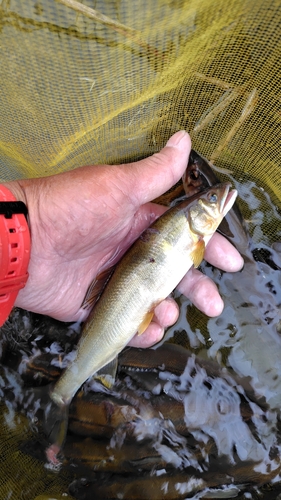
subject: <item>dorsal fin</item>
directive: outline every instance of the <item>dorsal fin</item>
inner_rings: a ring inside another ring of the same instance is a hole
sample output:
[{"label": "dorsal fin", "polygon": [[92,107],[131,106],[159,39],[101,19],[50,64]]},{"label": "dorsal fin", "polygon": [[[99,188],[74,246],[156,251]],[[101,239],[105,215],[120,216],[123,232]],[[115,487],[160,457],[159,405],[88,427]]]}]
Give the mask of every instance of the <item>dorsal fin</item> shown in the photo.
[{"label": "dorsal fin", "polygon": [[106,285],[114,271],[116,265],[114,265],[104,270],[96,276],[89,286],[85,296],[81,305],[81,309],[92,309],[93,307],[100,297]]}]

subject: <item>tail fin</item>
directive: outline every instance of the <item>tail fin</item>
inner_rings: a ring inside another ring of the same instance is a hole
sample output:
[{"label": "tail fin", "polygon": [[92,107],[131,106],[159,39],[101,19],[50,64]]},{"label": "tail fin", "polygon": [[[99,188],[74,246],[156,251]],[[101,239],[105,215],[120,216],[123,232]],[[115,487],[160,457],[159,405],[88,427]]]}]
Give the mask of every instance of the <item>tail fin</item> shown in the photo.
[{"label": "tail fin", "polygon": [[43,422],[42,424],[43,432],[49,444],[45,452],[48,461],[51,465],[56,466],[60,464],[59,460],[58,455],[61,451],[64,444],[67,432],[68,424],[69,405],[60,406],[56,404],[52,399],[50,401],[44,412]]},{"label": "tail fin", "polygon": [[46,408],[44,412],[43,423],[42,425],[44,433],[50,444],[55,444],[61,448],[64,443],[67,431],[68,421],[69,405],[58,406],[50,397],[50,401]]},{"label": "tail fin", "polygon": [[32,420],[36,419],[39,432],[43,434],[43,440],[47,442],[46,455],[48,461],[53,465],[58,465],[59,463],[57,456],[63,447],[67,432],[68,424],[69,405],[59,405],[52,400],[51,395],[53,384],[50,385],[31,389],[28,390],[28,405],[25,406],[25,410]]}]

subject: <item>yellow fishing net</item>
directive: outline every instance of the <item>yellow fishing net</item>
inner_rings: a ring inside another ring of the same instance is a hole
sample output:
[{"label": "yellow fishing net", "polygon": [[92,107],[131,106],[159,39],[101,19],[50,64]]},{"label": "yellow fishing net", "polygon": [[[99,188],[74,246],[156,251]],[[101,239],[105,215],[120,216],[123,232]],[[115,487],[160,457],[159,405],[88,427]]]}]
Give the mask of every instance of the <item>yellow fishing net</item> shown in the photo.
[{"label": "yellow fishing net", "polygon": [[[148,155],[160,149],[172,133],[184,128],[192,135],[193,147],[220,167],[232,170],[236,179],[251,178],[270,189],[277,204],[281,196],[280,151],[281,97],[280,89],[281,51],[281,0],[85,0],[81,3],[70,0],[1,0],[0,5],[0,40],[1,56],[0,99],[0,179],[4,181],[18,178],[50,175],[86,164],[128,162]],[[42,475],[42,466],[34,460],[25,463],[22,455],[15,461],[13,443],[18,442],[18,434],[12,434],[7,444],[6,427],[1,425],[0,454],[7,466],[1,463],[0,498],[24,498],[18,474],[24,475],[30,483]],[[28,497],[32,500],[46,490],[36,485],[37,493],[31,492]],[[13,481],[14,486],[10,497],[5,485]],[[7,459],[7,445],[12,446],[12,455]],[[58,482],[57,496],[63,492],[64,488]],[[21,471],[15,475],[14,462]],[[275,227],[269,229],[274,236]]]},{"label": "yellow fishing net", "polygon": [[[85,164],[122,162],[145,156],[160,149],[171,134],[181,128],[187,129],[192,137],[194,147],[218,165],[226,167],[240,174],[249,173],[272,188],[280,198],[280,132],[281,112],[280,89],[280,0],[240,0],[188,0],[125,1],[118,0],[73,2],[2,0],[0,10],[1,46],[0,177],[5,180],[18,177],[41,176],[59,172]],[[115,21],[110,25],[99,21],[93,9]],[[124,26],[123,31],[117,31],[119,22]],[[91,8],[84,13],[83,6]]]}]

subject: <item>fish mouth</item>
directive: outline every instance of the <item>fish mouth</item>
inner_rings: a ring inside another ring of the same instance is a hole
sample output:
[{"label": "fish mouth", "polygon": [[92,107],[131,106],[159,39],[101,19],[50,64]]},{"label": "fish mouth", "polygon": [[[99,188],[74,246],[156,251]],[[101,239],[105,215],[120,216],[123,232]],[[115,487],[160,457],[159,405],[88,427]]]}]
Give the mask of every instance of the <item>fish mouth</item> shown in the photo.
[{"label": "fish mouth", "polygon": [[220,211],[224,217],[227,213],[232,207],[237,197],[238,193],[239,192],[235,189],[231,189],[231,187],[232,187],[230,183],[225,183],[224,186],[225,186],[225,190],[221,199],[220,206]]}]

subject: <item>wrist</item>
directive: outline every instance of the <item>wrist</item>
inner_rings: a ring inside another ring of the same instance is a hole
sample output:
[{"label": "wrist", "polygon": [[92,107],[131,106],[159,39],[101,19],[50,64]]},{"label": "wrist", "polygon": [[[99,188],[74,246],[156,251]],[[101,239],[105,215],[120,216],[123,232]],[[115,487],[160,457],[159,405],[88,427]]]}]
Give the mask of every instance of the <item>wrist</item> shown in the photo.
[{"label": "wrist", "polygon": [[27,201],[26,197],[25,190],[21,183],[25,181],[19,181],[15,181],[3,182],[2,184],[0,181],[0,186],[2,186],[10,191],[11,195],[18,201],[21,201],[27,205]]},{"label": "wrist", "polygon": [[17,189],[10,189],[10,185],[16,183],[8,183],[0,185],[0,326],[5,322],[9,315],[14,304],[19,291],[25,286],[28,276],[27,270],[30,256],[30,234],[27,219],[27,209],[20,194]]}]

